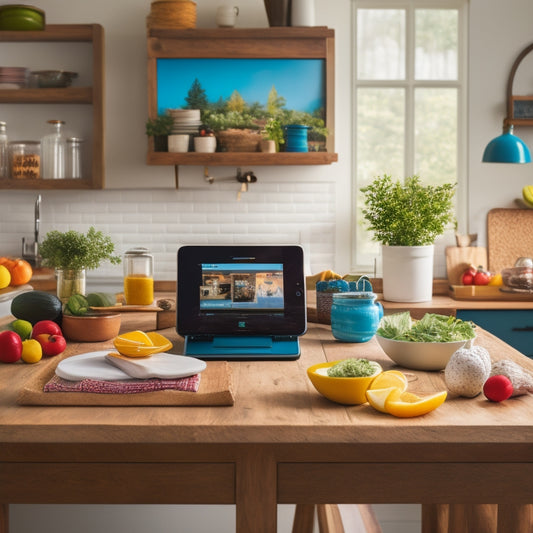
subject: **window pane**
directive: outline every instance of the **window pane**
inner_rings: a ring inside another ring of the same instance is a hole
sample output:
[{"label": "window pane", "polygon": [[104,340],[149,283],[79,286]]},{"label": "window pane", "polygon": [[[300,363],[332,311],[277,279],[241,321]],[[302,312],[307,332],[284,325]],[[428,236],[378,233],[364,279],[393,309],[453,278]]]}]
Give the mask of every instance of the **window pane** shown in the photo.
[{"label": "window pane", "polygon": [[458,94],[456,89],[429,89],[425,88],[415,90],[415,173],[420,176],[423,181],[434,184],[440,184],[457,181],[457,104]]},{"label": "window pane", "polygon": [[385,173],[397,176],[403,176],[404,170],[404,139],[405,91],[401,88],[358,88],[357,93],[357,116],[356,131],[357,153],[357,178],[359,186],[363,186],[377,176]]},{"label": "window pane", "polygon": [[431,9],[416,9],[415,14],[415,78],[419,80],[457,80],[458,74],[458,11],[450,9],[445,10]]},{"label": "window pane", "polygon": [[357,9],[357,77],[361,80],[382,80],[405,79],[405,11],[390,9]]},{"label": "window pane", "polygon": [[356,168],[357,172],[356,223],[357,260],[358,264],[371,264],[374,257],[379,256],[379,244],[371,240],[371,236],[364,227],[361,211],[364,206],[363,196],[359,189],[372,181],[375,177],[387,174],[396,179],[402,178],[404,174],[405,132],[405,90],[401,88],[358,88],[357,93],[357,116],[356,127],[357,159]]}]

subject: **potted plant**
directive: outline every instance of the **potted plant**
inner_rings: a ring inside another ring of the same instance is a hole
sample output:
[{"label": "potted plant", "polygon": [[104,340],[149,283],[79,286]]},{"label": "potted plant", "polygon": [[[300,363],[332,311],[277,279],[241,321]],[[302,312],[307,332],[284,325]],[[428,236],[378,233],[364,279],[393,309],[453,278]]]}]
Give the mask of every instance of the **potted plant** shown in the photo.
[{"label": "potted plant", "polygon": [[114,254],[114,245],[110,238],[106,236],[100,231],[96,231],[94,227],[90,227],[86,235],[73,230],[62,233],[56,230],[47,233],[39,249],[44,265],[55,269],[57,280],[57,295],[63,302],[67,301],[72,294],[85,294],[85,274],[87,269],[96,269],[106,260],[114,264],[119,264],[122,259]]},{"label": "potted plant", "polygon": [[271,153],[280,151],[280,145],[285,143],[283,127],[278,119],[273,118],[269,118],[265,125],[263,133],[262,131],[263,138],[261,142],[261,152],[269,152]]},{"label": "potted plant", "polygon": [[154,137],[154,151],[159,152],[164,152],[168,151],[168,136],[172,131],[174,120],[170,114],[167,113],[158,115],[155,119],[149,119],[146,123],[146,135]]},{"label": "potted plant", "polygon": [[360,189],[365,196],[364,207],[362,213],[369,230],[373,232],[373,239],[382,243],[383,292],[385,300],[408,302],[429,301],[432,297],[434,242],[437,237],[443,234],[447,225],[454,220],[453,205],[456,184],[432,185],[423,185],[418,176],[407,177],[404,182],[398,181],[394,182],[390,176],[377,177],[369,186]]}]

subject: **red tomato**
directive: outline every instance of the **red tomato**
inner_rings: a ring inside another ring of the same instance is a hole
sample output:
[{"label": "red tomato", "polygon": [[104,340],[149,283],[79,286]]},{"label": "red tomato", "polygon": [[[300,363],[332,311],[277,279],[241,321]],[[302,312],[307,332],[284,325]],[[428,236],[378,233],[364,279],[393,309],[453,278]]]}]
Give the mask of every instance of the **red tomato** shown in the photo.
[{"label": "red tomato", "polygon": [[464,272],[461,279],[461,283],[464,285],[473,285],[474,283],[474,275],[475,277],[477,271],[475,267],[471,266],[470,267],[464,271]]},{"label": "red tomato", "polygon": [[480,285],[478,286],[486,285],[490,282],[491,278],[492,277],[490,273],[484,270],[480,267],[479,267],[476,273],[475,273],[473,281],[474,285]]}]

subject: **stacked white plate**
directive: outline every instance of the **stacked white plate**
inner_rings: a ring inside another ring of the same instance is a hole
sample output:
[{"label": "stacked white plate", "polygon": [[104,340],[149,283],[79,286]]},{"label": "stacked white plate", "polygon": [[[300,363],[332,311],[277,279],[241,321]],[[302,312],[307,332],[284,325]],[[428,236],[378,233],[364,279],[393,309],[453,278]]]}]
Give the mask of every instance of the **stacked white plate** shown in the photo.
[{"label": "stacked white plate", "polygon": [[200,114],[200,110],[196,109],[169,109],[168,112],[173,117],[174,121],[172,132],[172,134],[189,134],[193,135],[198,134],[199,128],[202,124]]},{"label": "stacked white plate", "polygon": [[4,89],[15,88],[20,88],[25,87],[27,83],[28,69],[23,67],[0,67],[0,88],[6,88]]}]

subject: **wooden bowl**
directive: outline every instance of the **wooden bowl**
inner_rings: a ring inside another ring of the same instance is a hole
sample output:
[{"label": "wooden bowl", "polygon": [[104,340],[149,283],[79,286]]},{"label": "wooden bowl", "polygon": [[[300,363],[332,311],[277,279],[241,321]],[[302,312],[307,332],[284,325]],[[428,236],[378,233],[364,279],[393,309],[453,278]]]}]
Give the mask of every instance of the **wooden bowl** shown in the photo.
[{"label": "wooden bowl", "polygon": [[111,314],[104,314],[80,316],[63,315],[62,322],[62,331],[65,338],[70,341],[87,342],[97,342],[106,341],[116,337],[119,333],[121,322],[121,315],[116,312]]}]

